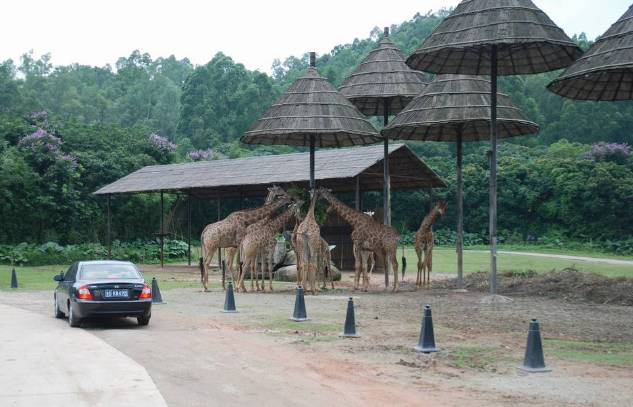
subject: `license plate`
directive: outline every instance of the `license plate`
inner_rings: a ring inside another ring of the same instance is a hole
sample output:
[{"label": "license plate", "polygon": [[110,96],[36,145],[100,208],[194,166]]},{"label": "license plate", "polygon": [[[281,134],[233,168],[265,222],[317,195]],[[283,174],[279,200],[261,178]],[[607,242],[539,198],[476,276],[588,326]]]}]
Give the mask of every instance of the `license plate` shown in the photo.
[{"label": "license plate", "polygon": [[126,298],[130,295],[127,289],[120,289],[118,290],[105,290],[104,293],[104,297],[107,298]]}]

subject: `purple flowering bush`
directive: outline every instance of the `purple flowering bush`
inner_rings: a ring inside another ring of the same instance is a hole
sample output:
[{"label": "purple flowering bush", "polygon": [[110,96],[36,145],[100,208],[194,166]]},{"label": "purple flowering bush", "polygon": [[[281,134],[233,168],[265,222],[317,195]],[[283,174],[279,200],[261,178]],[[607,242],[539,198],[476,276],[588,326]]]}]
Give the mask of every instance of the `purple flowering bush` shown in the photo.
[{"label": "purple flowering bush", "polygon": [[190,151],[187,153],[187,157],[192,160],[195,161],[203,161],[213,159],[215,154],[213,150],[214,149],[209,149],[205,150],[196,150]]},{"label": "purple flowering bush", "polygon": [[39,127],[35,132],[20,139],[18,145],[24,149],[31,152],[40,162],[47,161],[69,163],[72,167],[76,167],[77,163],[76,157],[71,154],[64,153],[61,149],[63,142],[60,138]]},{"label": "purple flowering bush", "polygon": [[177,145],[171,142],[166,138],[161,136],[156,133],[149,134],[149,140],[153,148],[163,153],[172,153],[176,151]]},{"label": "purple flowering bush", "polygon": [[631,148],[628,144],[608,143],[601,142],[593,145],[589,151],[585,154],[585,158],[595,161],[611,161],[619,163],[623,163],[627,161],[631,155]]}]

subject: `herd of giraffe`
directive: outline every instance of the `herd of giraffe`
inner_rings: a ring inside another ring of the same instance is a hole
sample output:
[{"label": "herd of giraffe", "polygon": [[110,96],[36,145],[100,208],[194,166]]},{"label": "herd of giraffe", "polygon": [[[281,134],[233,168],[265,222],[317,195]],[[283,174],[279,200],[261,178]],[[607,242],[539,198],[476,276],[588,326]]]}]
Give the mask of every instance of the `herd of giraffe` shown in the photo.
[{"label": "herd of giraffe", "polygon": [[[321,187],[310,192],[310,206],[304,217],[300,210],[304,202],[294,199],[278,186],[274,186],[269,189],[264,205],[260,208],[237,211],[220,221],[209,225],[203,230],[201,237],[203,264],[202,282],[204,290],[208,292],[208,271],[214,254],[221,248],[226,249],[226,262],[237,292],[247,292],[243,279],[250,273],[251,291],[266,291],[264,274],[268,274],[268,289],[273,291],[273,260],[277,234],[293,223],[294,227],[290,239],[297,257],[297,284],[306,288],[307,292],[315,294],[320,290],[317,279],[320,275],[323,289],[329,284],[334,288],[330,266],[331,260],[330,245],[321,237],[320,228],[315,217],[315,208],[318,200],[323,199],[329,204],[329,212],[333,211],[352,228],[352,240],[355,263],[354,290],[368,291],[370,277],[367,271],[377,265],[382,266],[386,274],[385,283],[387,289],[390,268],[393,273],[392,291],[399,290],[397,251],[400,235],[393,227],[380,223],[369,215],[346,205],[334,196],[330,190]],[[424,219],[416,235],[415,248],[419,260],[416,287],[429,286],[432,267],[433,234],[432,227],[437,218],[444,214],[447,204],[440,201]],[[239,266],[235,267],[235,256],[239,256]]]}]

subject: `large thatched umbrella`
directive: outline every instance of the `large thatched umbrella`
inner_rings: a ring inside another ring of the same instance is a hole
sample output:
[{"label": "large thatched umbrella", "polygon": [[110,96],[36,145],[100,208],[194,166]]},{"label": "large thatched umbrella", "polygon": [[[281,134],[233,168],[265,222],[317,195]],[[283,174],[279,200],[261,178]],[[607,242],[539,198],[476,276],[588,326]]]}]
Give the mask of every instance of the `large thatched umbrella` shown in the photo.
[{"label": "large thatched umbrella", "polygon": [[491,294],[496,295],[497,225],[497,83],[498,75],[512,75],[541,73],[567,67],[583,53],[555,23],[530,0],[463,0],[455,9],[408,59],[407,64],[414,69],[440,74],[491,75],[491,125],[490,138],[491,144],[490,201]]},{"label": "large thatched umbrella", "polygon": [[[458,213],[457,236],[458,270],[458,287],[463,289],[463,191],[462,152],[463,142],[485,141],[490,137],[491,82],[483,77],[460,75],[440,75],[398,115],[381,133],[384,137],[393,139],[450,142],[456,142],[457,164],[457,209]],[[526,119],[520,110],[514,106],[507,95],[498,93],[498,103],[497,134],[500,139],[537,133],[539,129],[538,125]]]},{"label": "large thatched umbrella", "polygon": [[358,110],[353,104],[334,88],[315,68],[315,53],[310,53],[310,66],[304,74],[292,84],[282,96],[241,138],[241,142],[248,144],[283,145],[310,147],[310,188],[315,189],[314,165],[315,147],[340,147],[373,144],[379,141],[379,135],[374,127]]},{"label": "large thatched umbrella", "polygon": [[583,100],[606,101],[629,100],[633,99],[633,6],[631,6],[625,14],[579,59],[564,72],[562,76],[551,83],[547,88],[560,95],[572,99]]},{"label": "large thatched umbrella", "polygon": [[[390,115],[398,114],[412,99],[423,91],[425,84],[422,78],[422,74],[409,68],[405,62],[405,57],[401,50],[389,39],[389,29],[387,26],[384,30],[384,37],[377,46],[345,80],[340,88],[341,93],[353,102],[362,113],[368,116],[383,116],[384,126],[387,126]],[[384,138],[384,224],[391,225],[390,185],[388,140]]]}]

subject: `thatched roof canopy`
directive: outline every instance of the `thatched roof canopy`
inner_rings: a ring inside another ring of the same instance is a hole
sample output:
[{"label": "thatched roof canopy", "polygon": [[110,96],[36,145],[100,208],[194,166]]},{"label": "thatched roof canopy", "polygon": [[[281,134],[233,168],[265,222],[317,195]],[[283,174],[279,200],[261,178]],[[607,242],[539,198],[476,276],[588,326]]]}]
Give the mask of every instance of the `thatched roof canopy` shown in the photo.
[{"label": "thatched roof canopy", "polygon": [[[254,157],[230,160],[218,160],[181,164],[150,166],[141,169],[99,189],[95,194],[99,195],[156,192],[189,193],[199,198],[225,198],[266,196],[267,187],[273,184],[284,186],[295,185],[306,187],[308,182],[308,153],[292,154]],[[383,145],[375,146],[323,150],[316,156],[316,177],[320,184],[337,192],[347,192],[354,191],[357,177],[363,190],[381,190],[383,183]],[[389,151],[392,176],[392,185],[394,189],[436,188],[446,186],[443,180],[405,145],[398,144],[390,146]]]},{"label": "thatched roof canopy", "polygon": [[498,75],[515,75],[541,73],[563,68],[568,66],[583,53],[578,46],[542,11],[530,0],[463,0],[454,10],[408,59],[407,64],[414,69],[441,74],[457,74],[488,75],[491,71],[491,46],[496,44],[498,51]]},{"label": "thatched roof canopy", "polygon": [[241,142],[248,144],[310,146],[310,136],[315,136],[315,147],[340,147],[372,144],[379,141],[379,136],[375,128],[358,110],[354,105],[333,87],[314,67],[310,67],[285,93],[241,138]]},{"label": "thatched roof canopy", "polygon": [[385,28],[385,35],[378,45],[346,79],[340,87],[340,92],[350,100],[364,114],[368,116],[384,116],[384,102],[387,101],[389,114],[397,114],[416,96],[422,92],[426,85],[422,78],[422,74],[409,68],[405,62],[405,57],[401,50],[390,40],[388,28]]},{"label": "thatched roof canopy", "polygon": [[602,100],[606,101],[627,100],[633,99],[633,5],[628,10],[586,53],[564,72],[562,76],[547,86],[550,90],[562,96],[573,99],[586,100]]},{"label": "thatched roof canopy", "polygon": [[[491,95],[491,82],[483,77],[459,75],[441,75],[428,85],[424,92],[413,100],[382,132],[383,136],[393,139],[433,141],[456,141],[458,134],[462,135],[464,141],[486,141],[490,135]],[[498,137],[505,138],[537,133],[540,127],[526,118],[519,109],[515,107],[507,95],[498,93],[498,117],[497,121]]]}]

